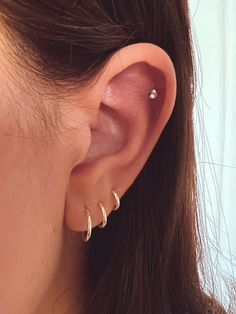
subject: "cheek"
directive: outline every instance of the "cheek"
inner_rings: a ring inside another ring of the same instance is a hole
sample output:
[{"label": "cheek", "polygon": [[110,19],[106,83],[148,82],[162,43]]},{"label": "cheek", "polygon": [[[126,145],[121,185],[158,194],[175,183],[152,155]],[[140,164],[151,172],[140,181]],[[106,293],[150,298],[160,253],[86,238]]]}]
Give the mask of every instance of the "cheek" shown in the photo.
[{"label": "cheek", "polygon": [[[64,203],[63,194],[63,187],[59,186],[57,182],[61,182],[56,172],[51,167],[47,167],[49,155],[46,158],[43,153],[38,152],[36,160],[35,150],[31,153],[30,147],[29,143],[23,144],[23,140],[15,137],[2,135],[0,133],[0,149],[1,153],[0,160],[0,268],[0,303],[1,313],[16,314],[27,313],[31,313],[46,290],[52,277],[56,262],[59,255],[62,236],[63,216]],[[56,233],[54,233],[54,227],[56,227]]]}]

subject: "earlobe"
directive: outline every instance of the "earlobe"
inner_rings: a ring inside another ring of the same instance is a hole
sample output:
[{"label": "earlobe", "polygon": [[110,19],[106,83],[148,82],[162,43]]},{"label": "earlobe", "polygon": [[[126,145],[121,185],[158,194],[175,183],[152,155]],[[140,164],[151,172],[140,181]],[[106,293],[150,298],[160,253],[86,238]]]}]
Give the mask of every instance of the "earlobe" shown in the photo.
[{"label": "earlobe", "polygon": [[77,165],[72,171],[66,197],[67,206],[65,212],[65,220],[67,227],[79,231],[87,230],[87,221],[84,213],[85,207],[90,208],[90,214],[93,227],[102,223],[103,217],[99,203],[103,203],[107,217],[114,207],[114,195],[110,192],[114,189],[121,198],[138,175],[147,160],[167,122],[171,114],[174,104],[176,92],[176,81],[174,67],[168,55],[158,46],[144,43],[132,45],[121,49],[119,56],[115,55],[111,58],[109,66],[100,78],[97,103],[99,103],[95,124],[91,134],[91,141],[87,156],[83,162]]}]

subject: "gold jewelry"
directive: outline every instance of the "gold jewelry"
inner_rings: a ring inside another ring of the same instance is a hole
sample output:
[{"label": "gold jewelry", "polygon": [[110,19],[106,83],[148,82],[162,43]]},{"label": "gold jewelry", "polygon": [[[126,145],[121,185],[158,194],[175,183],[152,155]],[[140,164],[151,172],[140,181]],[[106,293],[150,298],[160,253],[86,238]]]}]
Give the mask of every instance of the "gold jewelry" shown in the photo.
[{"label": "gold jewelry", "polygon": [[106,211],[102,203],[103,202],[99,202],[98,204],[101,209],[103,217],[103,222],[97,226],[101,227],[99,228],[104,228],[106,226],[107,222],[107,216]]},{"label": "gold jewelry", "polygon": [[[83,231],[82,233],[82,237],[85,242],[86,242],[90,239],[92,232],[92,222],[90,214],[90,210],[86,205],[85,208],[85,212],[87,216],[87,231]],[[99,228],[103,228],[106,226],[107,222],[107,214],[102,202],[99,202],[98,204],[102,212],[103,218],[103,222],[97,226],[101,227]],[[113,210],[117,210],[120,206],[120,200],[118,195],[115,190],[113,190],[111,191],[115,199],[116,204]]]},{"label": "gold jewelry", "polygon": [[82,232],[82,237],[85,242],[86,242],[90,239],[92,231],[92,223],[90,214],[89,209],[85,206],[86,207],[85,211],[87,216],[87,230],[86,232]]},{"label": "gold jewelry", "polygon": [[120,200],[118,194],[114,191],[116,190],[112,190],[112,193],[115,199],[116,205],[113,209],[113,210],[117,210],[120,206]]},{"label": "gold jewelry", "polygon": [[157,98],[158,94],[156,90],[154,89],[152,89],[149,93],[149,98],[153,100],[153,99]]}]

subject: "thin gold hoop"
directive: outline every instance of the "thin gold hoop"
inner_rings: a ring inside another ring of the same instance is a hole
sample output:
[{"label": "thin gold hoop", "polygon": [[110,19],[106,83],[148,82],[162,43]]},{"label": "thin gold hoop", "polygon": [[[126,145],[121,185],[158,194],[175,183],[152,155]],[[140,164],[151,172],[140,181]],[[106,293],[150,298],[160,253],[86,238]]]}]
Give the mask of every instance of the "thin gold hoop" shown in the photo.
[{"label": "thin gold hoop", "polygon": [[112,193],[115,199],[116,205],[113,209],[113,210],[117,210],[120,206],[120,200],[118,194],[114,191],[116,190],[112,190]]},{"label": "thin gold hoop", "polygon": [[103,222],[97,226],[101,227],[99,228],[104,228],[106,226],[107,222],[107,216],[105,208],[102,203],[103,202],[99,202],[98,204],[102,212],[103,220]]},{"label": "thin gold hoop", "polygon": [[82,233],[82,237],[85,242],[86,242],[90,239],[92,231],[92,224],[91,217],[89,211],[89,210],[85,205],[85,212],[87,216],[87,231],[83,232]]}]

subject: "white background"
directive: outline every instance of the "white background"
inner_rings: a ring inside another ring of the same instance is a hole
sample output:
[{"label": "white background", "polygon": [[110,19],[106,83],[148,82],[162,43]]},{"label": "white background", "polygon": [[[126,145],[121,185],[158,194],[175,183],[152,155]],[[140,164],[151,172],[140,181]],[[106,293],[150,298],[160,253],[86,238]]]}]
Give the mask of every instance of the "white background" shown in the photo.
[{"label": "white background", "polygon": [[196,145],[199,180],[199,189],[203,205],[202,212],[202,221],[209,238],[208,243],[209,248],[208,261],[215,267],[212,274],[215,281],[223,291],[220,297],[225,297],[223,278],[232,277],[236,280],[236,172],[236,0],[189,0],[195,55],[197,66],[197,89],[195,107]]}]

